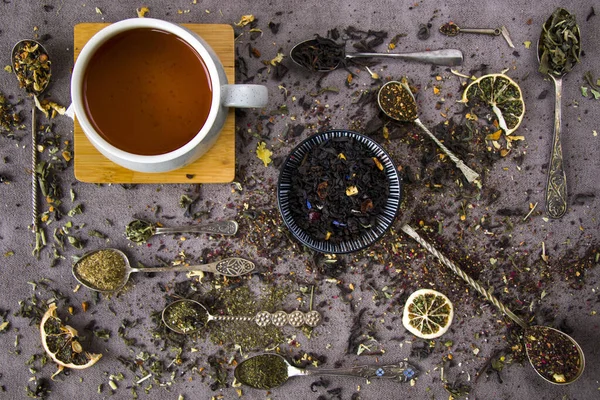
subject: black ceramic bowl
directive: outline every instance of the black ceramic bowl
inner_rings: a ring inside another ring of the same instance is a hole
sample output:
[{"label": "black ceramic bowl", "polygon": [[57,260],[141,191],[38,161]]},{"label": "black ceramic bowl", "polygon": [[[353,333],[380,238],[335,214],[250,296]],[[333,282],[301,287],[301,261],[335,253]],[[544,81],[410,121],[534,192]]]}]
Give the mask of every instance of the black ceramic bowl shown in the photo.
[{"label": "black ceramic bowl", "polygon": [[[344,130],[332,130],[316,134],[306,139],[294,148],[283,164],[279,177],[277,190],[278,206],[284,222],[295,238],[308,247],[316,251],[327,253],[348,253],[360,250],[369,246],[381,238],[393,223],[398,211],[401,199],[401,181],[396,168],[387,152],[376,142],[370,138],[355,132]],[[298,169],[305,157],[323,143],[331,139],[344,137],[352,138],[363,145],[372,156],[377,158],[383,166],[383,171],[387,177],[388,193],[387,201],[383,204],[368,228],[361,229],[359,233],[347,239],[336,242],[329,240],[317,240],[297,224],[291,209],[291,202],[297,199],[292,190],[292,178],[298,174]]]}]

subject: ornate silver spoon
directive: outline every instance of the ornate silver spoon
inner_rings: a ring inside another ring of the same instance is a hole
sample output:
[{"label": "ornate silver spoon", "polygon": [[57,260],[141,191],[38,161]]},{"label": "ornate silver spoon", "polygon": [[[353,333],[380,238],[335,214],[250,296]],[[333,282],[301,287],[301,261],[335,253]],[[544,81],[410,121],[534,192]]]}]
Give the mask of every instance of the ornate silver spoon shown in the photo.
[{"label": "ornate silver spoon", "polygon": [[135,268],[131,267],[127,256],[119,250],[110,248],[89,252],[82,257],[73,265],[72,272],[74,277],[83,285],[93,290],[108,293],[115,292],[121,289],[127,282],[131,273],[138,272],[152,273],[157,272],[183,272],[202,271],[232,277],[244,275],[254,270],[255,264],[248,260],[241,258],[228,258],[212,263],[200,265],[164,267],[149,267]]},{"label": "ornate silver spoon", "polygon": [[204,305],[196,301],[189,299],[182,299],[169,304],[163,309],[162,316],[162,320],[167,327],[177,333],[184,334],[192,333],[203,327],[210,321],[225,322],[254,322],[262,328],[271,324],[280,327],[288,324],[295,327],[300,327],[304,325],[315,327],[321,322],[321,314],[316,311],[310,311],[306,313],[297,310],[288,314],[284,311],[279,311],[272,313],[265,311],[261,311],[253,316],[242,316],[214,315],[210,314]]}]

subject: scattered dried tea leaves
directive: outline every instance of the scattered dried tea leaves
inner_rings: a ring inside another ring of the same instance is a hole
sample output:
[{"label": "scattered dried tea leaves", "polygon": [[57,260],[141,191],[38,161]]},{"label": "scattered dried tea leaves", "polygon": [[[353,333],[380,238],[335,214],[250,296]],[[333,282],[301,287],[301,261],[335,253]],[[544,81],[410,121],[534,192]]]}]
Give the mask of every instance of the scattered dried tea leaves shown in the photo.
[{"label": "scattered dried tea leaves", "polygon": [[0,132],[11,132],[15,128],[19,128],[22,122],[21,116],[15,111],[15,107],[11,104],[5,96],[0,92]]},{"label": "scattered dried tea leaves", "polygon": [[144,6],[136,9],[136,13],[138,18],[144,18],[150,11],[150,9],[149,8]]},{"label": "scattered dried tea leaves", "polygon": [[233,24],[237,26],[240,27],[246,26],[256,20],[255,19],[254,15],[250,15],[252,14],[248,15],[243,15],[240,20],[236,23]]}]

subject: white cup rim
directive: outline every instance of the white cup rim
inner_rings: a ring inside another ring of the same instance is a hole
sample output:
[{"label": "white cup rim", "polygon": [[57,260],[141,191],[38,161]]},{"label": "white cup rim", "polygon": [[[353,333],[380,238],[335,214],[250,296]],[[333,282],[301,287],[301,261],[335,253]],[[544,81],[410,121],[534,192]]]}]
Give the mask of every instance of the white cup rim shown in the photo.
[{"label": "white cup rim", "polygon": [[[220,82],[218,69],[206,46],[190,31],[180,25],[159,19],[147,18],[131,18],[114,23],[102,29],[89,40],[82,49],[74,66],[71,81],[71,97],[76,117],[82,129],[90,141],[103,152],[111,154],[115,157],[129,162],[153,164],[166,162],[177,159],[193,151],[210,131],[217,118],[221,101],[221,87],[225,82]],[[88,117],[83,106],[83,80],[85,71],[91,58],[97,49],[109,39],[122,32],[140,28],[150,28],[165,31],[176,35],[192,47],[201,57],[207,69],[212,88],[212,100],[208,117],[199,132],[187,143],[181,147],[170,152],[157,155],[143,155],[131,153],[120,149],[106,141],[95,129]]]}]

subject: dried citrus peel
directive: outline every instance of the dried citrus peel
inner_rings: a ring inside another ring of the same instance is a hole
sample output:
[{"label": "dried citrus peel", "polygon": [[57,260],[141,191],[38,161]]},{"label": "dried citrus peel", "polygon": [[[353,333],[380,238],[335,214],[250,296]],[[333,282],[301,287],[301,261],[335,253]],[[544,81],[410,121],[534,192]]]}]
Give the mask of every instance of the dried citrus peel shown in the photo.
[{"label": "dried citrus peel", "polygon": [[428,339],[436,338],[444,334],[448,329],[452,322],[453,316],[453,306],[449,299],[441,293],[431,289],[420,289],[411,294],[407,300],[404,309],[402,322],[405,328],[410,332],[419,338]]},{"label": "dried citrus peel", "polygon": [[81,343],[77,340],[78,332],[72,327],[68,325],[64,325],[57,315],[56,306],[53,302],[42,318],[40,325],[40,331],[43,347],[52,360],[58,364],[58,370],[52,375],[52,379],[61,372],[65,367],[75,369],[85,369],[95,364],[102,356],[102,354],[95,354],[84,351]]}]

